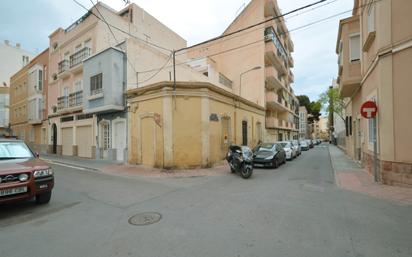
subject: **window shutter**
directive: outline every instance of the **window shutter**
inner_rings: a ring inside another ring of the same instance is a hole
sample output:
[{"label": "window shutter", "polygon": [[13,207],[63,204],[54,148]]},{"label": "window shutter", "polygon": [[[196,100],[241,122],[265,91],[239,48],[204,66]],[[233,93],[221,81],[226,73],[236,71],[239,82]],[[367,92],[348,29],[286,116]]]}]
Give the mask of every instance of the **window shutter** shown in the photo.
[{"label": "window shutter", "polygon": [[346,116],[345,119],[345,127],[346,137],[350,136],[349,135],[348,126],[348,116]]},{"label": "window shutter", "polygon": [[360,42],[360,35],[355,35],[357,36],[351,36],[350,39],[350,61],[355,61],[360,60],[361,47]]}]

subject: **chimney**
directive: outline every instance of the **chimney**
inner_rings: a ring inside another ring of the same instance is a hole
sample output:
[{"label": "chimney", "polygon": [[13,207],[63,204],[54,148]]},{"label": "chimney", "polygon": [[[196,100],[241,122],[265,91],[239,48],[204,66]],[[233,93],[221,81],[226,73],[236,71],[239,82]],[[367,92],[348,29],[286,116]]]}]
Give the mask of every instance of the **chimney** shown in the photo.
[{"label": "chimney", "polygon": [[9,46],[7,45],[9,45],[9,40],[4,40],[5,45]]},{"label": "chimney", "polygon": [[21,44],[20,43],[16,43],[16,48],[20,48],[21,46]]}]

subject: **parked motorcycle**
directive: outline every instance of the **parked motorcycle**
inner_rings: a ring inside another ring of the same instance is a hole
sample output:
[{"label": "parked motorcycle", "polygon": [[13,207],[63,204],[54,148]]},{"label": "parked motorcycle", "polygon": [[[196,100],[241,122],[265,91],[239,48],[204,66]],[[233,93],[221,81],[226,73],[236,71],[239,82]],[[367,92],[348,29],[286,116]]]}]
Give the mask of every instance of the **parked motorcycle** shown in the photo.
[{"label": "parked motorcycle", "polygon": [[227,153],[226,160],[227,160],[233,174],[235,172],[240,174],[242,178],[246,179],[250,177],[252,175],[253,171],[253,153],[249,147],[245,146],[231,145],[229,148],[228,155]]}]

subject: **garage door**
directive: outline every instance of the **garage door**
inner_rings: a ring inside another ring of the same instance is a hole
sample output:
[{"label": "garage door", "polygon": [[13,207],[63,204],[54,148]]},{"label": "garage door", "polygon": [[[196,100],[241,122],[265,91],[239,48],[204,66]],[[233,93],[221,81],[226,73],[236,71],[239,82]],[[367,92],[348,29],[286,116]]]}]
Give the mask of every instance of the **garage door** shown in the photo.
[{"label": "garage door", "polygon": [[91,158],[92,156],[92,143],[93,137],[92,130],[92,126],[80,126],[82,127],[77,127],[76,132],[76,140],[78,147],[78,156],[80,157]]},{"label": "garage door", "polygon": [[62,153],[63,155],[72,156],[73,154],[73,128],[71,127],[69,128],[62,128],[61,134],[62,142]]}]

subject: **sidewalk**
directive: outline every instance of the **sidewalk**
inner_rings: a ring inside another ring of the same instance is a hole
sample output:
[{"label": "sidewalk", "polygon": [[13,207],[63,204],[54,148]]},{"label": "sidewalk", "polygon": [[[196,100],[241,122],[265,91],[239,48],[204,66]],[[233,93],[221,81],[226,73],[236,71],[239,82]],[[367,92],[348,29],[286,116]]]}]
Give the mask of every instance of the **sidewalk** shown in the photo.
[{"label": "sidewalk", "polygon": [[330,156],[335,175],[335,179],[336,183],[340,188],[365,194],[373,197],[395,201],[407,204],[412,204],[412,189],[394,186],[383,185],[374,182],[374,178],[370,174],[351,159],[340,149],[334,145],[330,145],[329,148]]},{"label": "sidewalk", "polygon": [[100,160],[96,160],[77,157],[48,154],[42,154],[40,158],[48,162],[53,163],[58,165],[69,166],[80,169],[86,170],[90,170],[107,174],[126,176],[128,177],[139,176],[157,178],[203,177],[206,176],[219,176],[228,173],[228,166],[225,164],[218,165],[212,168],[206,169],[176,170],[167,170],[144,166],[142,165],[129,165],[118,161]]}]

